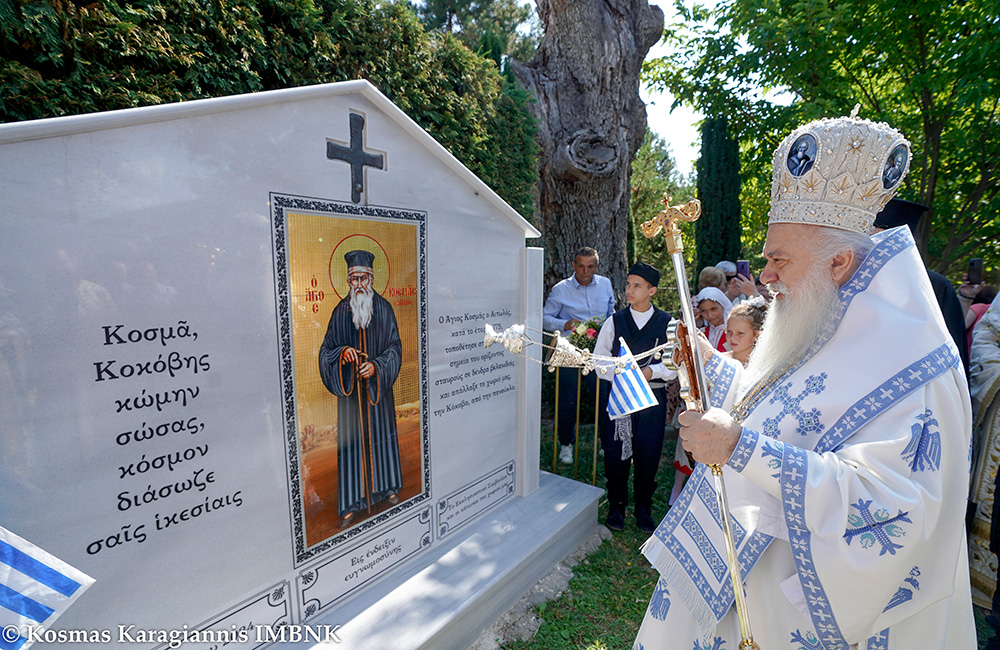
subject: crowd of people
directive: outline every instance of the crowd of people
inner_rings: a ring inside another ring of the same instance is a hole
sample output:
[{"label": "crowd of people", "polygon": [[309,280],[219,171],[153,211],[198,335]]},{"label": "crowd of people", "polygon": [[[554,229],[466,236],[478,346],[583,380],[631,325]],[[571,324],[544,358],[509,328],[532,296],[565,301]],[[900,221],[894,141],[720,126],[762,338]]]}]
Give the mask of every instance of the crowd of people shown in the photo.
[{"label": "crowd of people", "polygon": [[[776,151],[769,226],[759,275],[727,259],[699,271],[693,305],[712,408],[704,412],[678,405],[676,372],[651,356],[640,364],[659,405],[613,421],[606,414],[607,391],[588,388],[602,400],[600,431],[609,503],[608,529],[623,531],[628,509],[628,479],[633,473],[634,525],[651,536],[641,551],[661,574],[634,647],[737,647],[747,634],[735,609],[725,542],[708,465],[719,465],[730,488],[730,511],[745,594],[768,625],[759,630],[760,647],[848,648],[975,647],[965,528],[971,447],[980,459],[988,440],[1000,437],[1000,303],[995,286],[966,281],[957,287],[923,265],[911,232],[927,207],[893,198],[908,169],[909,143],[891,127],[853,117],[809,123],[790,134]],[[636,355],[663,343],[673,317],[651,304],[662,280],[658,270],[639,261],[628,271],[622,308],[615,311],[615,293],[608,279],[596,274],[598,253],[587,247],[577,254],[573,274],[551,291],[544,308],[546,329],[566,331],[595,317],[603,318],[594,354],[615,357],[622,342]],[[649,511],[666,430],[672,425],[678,432],[671,508],[658,526]],[[847,155],[801,165],[804,144],[818,152],[847,147],[892,166],[894,173],[853,166]],[[846,172],[869,184],[866,198],[812,193],[821,180]],[[576,390],[560,390],[560,461],[571,462],[574,448],[562,429],[574,426]],[[1000,550],[1000,503],[993,502],[992,551]],[[568,387],[577,373],[565,372]]]},{"label": "crowd of people", "polygon": [[[598,250],[587,246],[575,253],[573,275],[554,285],[543,306],[543,327],[568,338],[575,328],[592,320],[603,320],[593,353],[602,356],[617,356],[620,347],[616,331],[627,332],[625,340],[634,355],[666,342],[666,326],[681,314],[667,314],[652,305],[652,297],[659,287],[660,272],[640,261],[630,269],[626,282],[623,310],[615,312],[615,293],[609,278],[596,273],[600,260]],[[610,506],[606,524],[613,531],[623,530],[628,498],[627,481],[631,465],[635,465],[633,493],[635,502],[634,515],[637,527],[650,534],[654,529],[651,513],[652,494],[656,486],[655,478],[666,432],[677,428],[676,418],[683,409],[676,377],[660,363],[650,363],[642,368],[659,402],[657,408],[634,415],[632,457],[622,460],[621,440],[615,438],[605,407],[599,410],[602,452]],[[716,265],[703,268],[699,275],[699,292],[692,300],[697,325],[716,350],[746,365],[761,330],[770,296],[766,286],[758,285],[753,275],[737,275],[734,262],[723,260]],[[586,375],[569,369],[558,374],[557,431],[560,463],[569,465],[574,461],[575,430],[579,413],[577,397],[582,391],[606,405],[611,374],[590,373]],[[678,473],[669,503],[673,503],[694,466],[677,443],[674,464]],[[640,342],[640,333],[650,340]],[[607,380],[598,387],[597,378]],[[648,297],[640,289],[650,289]],[[659,318],[649,324],[654,314]]]},{"label": "crowd of people", "polygon": [[[996,488],[1000,479],[995,453],[990,452],[1000,444],[1000,299],[992,286],[978,287],[965,282],[958,290],[961,299],[976,294],[971,300],[963,300],[970,325],[970,386],[974,415],[973,439],[974,443],[973,483],[970,501],[976,507],[972,517],[983,516],[990,523],[986,539],[976,539],[979,534],[978,526],[973,525],[971,547],[981,544],[992,554],[1000,554],[1000,499],[996,499]],[[993,634],[985,647],[991,650],[1000,649],[1000,590],[996,587],[1000,579],[1000,569],[994,570],[984,561],[981,571],[986,582],[986,591],[993,587],[992,610],[987,619]],[[992,494],[992,505],[986,502],[976,503],[980,498]],[[977,305],[985,305],[986,309],[971,309]],[[981,297],[981,302],[973,302]]]}]

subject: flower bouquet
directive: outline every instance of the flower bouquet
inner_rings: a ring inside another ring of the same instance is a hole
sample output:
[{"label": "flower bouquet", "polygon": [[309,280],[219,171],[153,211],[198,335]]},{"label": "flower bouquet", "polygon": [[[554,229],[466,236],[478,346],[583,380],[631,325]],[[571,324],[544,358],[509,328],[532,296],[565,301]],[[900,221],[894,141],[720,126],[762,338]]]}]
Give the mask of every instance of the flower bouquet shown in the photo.
[{"label": "flower bouquet", "polygon": [[594,317],[579,325],[571,331],[568,337],[568,341],[575,347],[593,352],[601,326],[606,318],[602,316]]}]

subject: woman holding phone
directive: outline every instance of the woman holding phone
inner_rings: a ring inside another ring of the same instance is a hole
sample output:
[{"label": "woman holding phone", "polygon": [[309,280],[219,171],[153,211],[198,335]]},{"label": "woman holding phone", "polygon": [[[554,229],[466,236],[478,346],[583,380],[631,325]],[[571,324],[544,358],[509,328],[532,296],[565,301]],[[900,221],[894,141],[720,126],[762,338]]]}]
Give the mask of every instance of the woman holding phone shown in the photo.
[{"label": "woman holding phone", "polygon": [[727,294],[731,299],[734,306],[740,304],[744,301],[761,295],[756,285],[754,276],[751,274],[750,269],[749,261],[745,260],[738,260],[736,263],[736,276],[732,278]]}]

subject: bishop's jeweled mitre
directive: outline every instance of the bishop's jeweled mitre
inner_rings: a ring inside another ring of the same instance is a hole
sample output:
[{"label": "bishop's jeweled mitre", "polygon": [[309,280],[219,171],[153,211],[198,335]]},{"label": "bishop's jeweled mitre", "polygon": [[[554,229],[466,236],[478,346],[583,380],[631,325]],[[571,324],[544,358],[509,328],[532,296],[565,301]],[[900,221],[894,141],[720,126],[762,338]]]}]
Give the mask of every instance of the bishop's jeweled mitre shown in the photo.
[{"label": "bishop's jeweled mitre", "polygon": [[802,223],[840,228],[868,235],[875,217],[896,192],[909,168],[911,155],[910,144],[901,133],[884,123],[877,123],[858,118],[853,114],[849,117],[816,120],[799,127],[784,139],[774,153],[769,223]]}]

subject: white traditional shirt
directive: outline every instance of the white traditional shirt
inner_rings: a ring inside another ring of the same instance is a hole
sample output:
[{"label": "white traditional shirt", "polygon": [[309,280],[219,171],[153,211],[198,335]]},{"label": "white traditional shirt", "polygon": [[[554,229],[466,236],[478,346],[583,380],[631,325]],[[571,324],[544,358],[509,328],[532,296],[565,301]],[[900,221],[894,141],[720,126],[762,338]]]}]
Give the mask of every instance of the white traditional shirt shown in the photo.
[{"label": "white traditional shirt", "polygon": [[[903,227],[876,234],[874,248],[848,283],[840,289],[841,312],[797,362],[762,392],[743,420],[743,434],[724,471],[754,639],[762,648],[900,650],[918,647],[975,649],[976,637],[971,605],[964,523],[969,474],[970,401],[958,352],[947,331],[908,228]],[[673,507],[642,550],[661,574],[634,648],[737,649],[740,640],[713,479],[706,466],[699,464]],[[713,405],[729,409],[734,405],[742,365],[717,353],[706,366]]]}]

